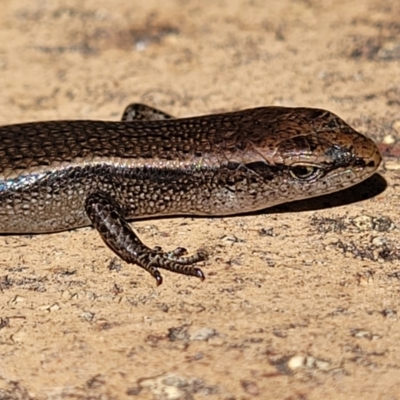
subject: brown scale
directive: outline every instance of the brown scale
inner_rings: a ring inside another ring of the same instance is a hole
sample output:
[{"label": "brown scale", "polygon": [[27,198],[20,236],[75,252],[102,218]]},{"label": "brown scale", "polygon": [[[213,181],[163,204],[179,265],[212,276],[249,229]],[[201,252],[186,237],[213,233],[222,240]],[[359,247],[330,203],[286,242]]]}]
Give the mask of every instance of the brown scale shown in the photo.
[{"label": "brown scale", "polygon": [[151,273],[160,285],[162,279],[159,268],[204,278],[203,272],[194,265],[207,258],[202,250],[192,256],[185,256],[187,250],[179,248],[171,252],[163,252],[160,247],[151,249],[144,245],[126,221],[152,216],[173,215],[227,215],[258,210],[282,203],[337,191],[360,182],[373,174],[381,160],[378,149],[372,141],[354,130],[337,116],[325,110],[304,108],[264,107],[235,112],[189,118],[175,119],[161,111],[142,105],[134,104],[125,109],[122,122],[90,121],[55,121],[30,123],[0,127],[0,233],[35,233],[60,231],[92,224],[108,246],[126,262],[137,264]]}]

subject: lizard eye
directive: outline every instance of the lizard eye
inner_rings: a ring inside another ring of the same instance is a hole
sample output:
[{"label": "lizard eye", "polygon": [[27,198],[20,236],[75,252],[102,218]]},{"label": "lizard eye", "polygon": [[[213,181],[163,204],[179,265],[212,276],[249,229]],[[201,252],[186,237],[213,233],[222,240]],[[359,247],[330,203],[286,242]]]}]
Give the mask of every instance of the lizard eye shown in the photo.
[{"label": "lizard eye", "polygon": [[320,174],[321,170],[321,169],[315,166],[309,165],[297,165],[290,168],[290,174],[295,178],[301,180],[311,180],[318,176]]}]

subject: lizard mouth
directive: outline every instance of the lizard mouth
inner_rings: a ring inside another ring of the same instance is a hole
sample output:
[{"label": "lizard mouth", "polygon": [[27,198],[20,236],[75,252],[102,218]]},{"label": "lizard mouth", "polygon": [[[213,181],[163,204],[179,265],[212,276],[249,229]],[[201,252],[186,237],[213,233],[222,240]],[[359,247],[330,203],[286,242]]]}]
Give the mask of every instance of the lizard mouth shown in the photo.
[{"label": "lizard mouth", "polygon": [[382,157],[378,148],[374,142],[370,139],[360,135],[360,139],[355,141],[353,147],[354,160],[351,166],[356,169],[360,174],[366,177],[370,176],[379,166],[382,160]]}]

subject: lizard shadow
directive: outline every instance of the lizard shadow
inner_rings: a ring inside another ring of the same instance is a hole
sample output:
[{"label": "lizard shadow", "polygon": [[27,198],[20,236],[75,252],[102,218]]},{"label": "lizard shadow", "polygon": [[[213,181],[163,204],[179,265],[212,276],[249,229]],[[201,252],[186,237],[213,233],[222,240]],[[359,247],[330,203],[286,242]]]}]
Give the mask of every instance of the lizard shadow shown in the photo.
[{"label": "lizard shadow", "polygon": [[[282,204],[265,209],[259,212],[265,214],[308,211],[313,211],[341,206],[359,202],[375,197],[384,191],[388,185],[385,179],[380,174],[375,174],[359,184],[343,190],[329,194]],[[251,215],[255,215],[259,213],[251,213]]]}]

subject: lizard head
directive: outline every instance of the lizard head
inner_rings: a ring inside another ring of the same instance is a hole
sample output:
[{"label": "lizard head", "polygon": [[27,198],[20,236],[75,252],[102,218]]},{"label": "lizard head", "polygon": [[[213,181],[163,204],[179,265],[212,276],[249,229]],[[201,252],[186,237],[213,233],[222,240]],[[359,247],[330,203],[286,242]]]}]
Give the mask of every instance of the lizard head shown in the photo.
[{"label": "lizard head", "polygon": [[[248,114],[239,121],[236,138],[231,132],[229,138],[230,142],[226,141],[225,152],[233,169],[235,164],[239,175],[244,175],[236,180],[245,182],[239,192],[245,192],[241,204],[247,204],[253,202],[249,209],[257,209],[272,205],[332,193],[352,186],[370,177],[377,169],[381,161],[381,155],[375,143],[370,139],[356,131],[340,118],[331,112],[319,109],[305,108],[265,107],[246,111]],[[244,186],[252,181],[254,198],[250,199],[249,192]]]}]

